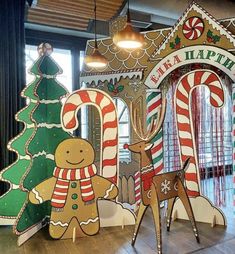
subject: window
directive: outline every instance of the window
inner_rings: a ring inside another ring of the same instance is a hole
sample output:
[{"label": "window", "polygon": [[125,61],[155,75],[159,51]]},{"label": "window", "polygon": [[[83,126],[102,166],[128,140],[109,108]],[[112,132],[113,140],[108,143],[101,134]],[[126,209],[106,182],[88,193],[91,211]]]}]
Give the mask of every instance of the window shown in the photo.
[{"label": "window", "polygon": [[[130,143],[130,120],[128,107],[124,101],[118,98],[114,98],[114,102],[116,106],[117,110],[119,125],[119,156],[120,162],[124,162],[129,163],[131,160],[131,154],[129,150],[123,148],[123,147],[125,143]],[[81,134],[82,138],[88,138],[88,131],[89,127],[88,118],[87,106],[85,106],[81,108]],[[84,86],[85,88],[85,84],[83,84]]]},{"label": "window", "polygon": [[[71,52],[72,51],[63,49],[53,48],[53,52],[51,56],[55,61],[62,69],[63,73],[58,75],[56,78],[59,82],[65,86],[68,90],[70,93],[72,90],[72,59]],[[34,61],[38,58],[37,46],[31,45],[26,45],[25,49],[26,61],[26,84],[29,84],[34,78],[34,76],[28,73],[28,71],[32,65]]]},{"label": "window", "polygon": [[[88,126],[89,128],[88,123],[88,106],[84,106],[82,107],[81,108],[81,137],[85,139],[88,139]],[[82,67],[84,63],[84,57],[85,53],[84,51],[80,51],[80,62],[79,64],[80,68],[80,72],[82,69]],[[84,83],[80,84],[82,89],[86,88],[86,84],[83,82]]]},{"label": "window", "polygon": [[130,121],[129,110],[125,102],[122,100],[118,98],[114,98],[114,102],[116,106],[118,115],[119,129],[119,156],[120,162],[125,162],[129,163],[131,160],[131,154],[129,150],[128,149],[124,149],[123,146],[126,143],[130,144]]}]

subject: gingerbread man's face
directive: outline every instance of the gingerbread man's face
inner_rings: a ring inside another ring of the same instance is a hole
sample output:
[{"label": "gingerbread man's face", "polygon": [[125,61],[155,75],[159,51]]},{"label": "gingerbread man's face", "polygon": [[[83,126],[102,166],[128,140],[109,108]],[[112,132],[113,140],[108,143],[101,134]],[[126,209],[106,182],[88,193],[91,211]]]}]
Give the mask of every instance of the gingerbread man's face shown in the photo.
[{"label": "gingerbread man's face", "polygon": [[61,142],[56,149],[55,154],[55,158],[56,166],[62,168],[80,168],[91,165],[94,161],[95,155],[94,150],[91,144],[86,140],[78,138],[70,138],[72,139],[68,139]]}]

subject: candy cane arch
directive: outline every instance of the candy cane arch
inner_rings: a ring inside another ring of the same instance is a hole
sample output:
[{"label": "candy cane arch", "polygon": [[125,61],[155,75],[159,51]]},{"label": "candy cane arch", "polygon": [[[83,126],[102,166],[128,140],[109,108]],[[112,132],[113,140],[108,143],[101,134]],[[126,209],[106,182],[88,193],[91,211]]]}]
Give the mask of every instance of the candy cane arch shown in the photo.
[{"label": "candy cane arch", "polygon": [[180,148],[181,163],[183,164],[189,156],[190,158],[190,164],[188,169],[185,174],[186,184],[187,189],[189,196],[194,197],[200,195],[200,180],[198,163],[197,158],[197,153],[195,147],[194,131],[192,123],[191,100],[191,94],[193,89],[201,85],[207,86],[210,91],[210,101],[211,105],[218,108],[223,106],[224,102],[224,92],[222,84],[220,79],[217,74],[210,70],[195,70],[188,73],[181,78],[178,83],[176,88],[175,97],[175,110],[177,125],[178,133],[178,137]]},{"label": "candy cane arch", "polygon": [[116,109],[115,105],[111,97],[106,93],[100,90],[87,88],[88,89],[78,90],[72,93],[67,99],[62,108],[61,115],[61,120],[63,128],[68,131],[72,131],[78,128],[78,124],[77,113],[80,108],[85,105],[91,105],[95,106],[98,110],[100,115],[101,123],[101,154],[100,169],[101,175],[111,180],[116,183],[117,182],[118,168],[118,121]]},{"label": "candy cane arch", "polygon": [[[162,97],[161,90],[159,89],[147,89],[146,94],[147,114],[147,127],[149,127],[151,120],[153,117],[157,117],[157,113],[158,114],[162,104]],[[155,136],[151,142],[152,144],[153,142],[153,146],[151,149],[153,164],[155,172],[155,174],[158,174],[163,172],[164,165],[163,164],[163,131],[162,127],[156,136]]]}]

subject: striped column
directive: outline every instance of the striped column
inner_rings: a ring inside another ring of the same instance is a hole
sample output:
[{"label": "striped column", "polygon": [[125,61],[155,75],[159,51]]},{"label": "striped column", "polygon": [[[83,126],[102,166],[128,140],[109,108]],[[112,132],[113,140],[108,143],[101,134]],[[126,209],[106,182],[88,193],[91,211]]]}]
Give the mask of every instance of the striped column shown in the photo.
[{"label": "striped column", "polygon": [[216,108],[221,108],[224,103],[224,92],[222,83],[218,75],[214,72],[210,70],[203,69],[203,70],[198,69],[187,73],[181,77],[177,84],[174,97],[175,105],[175,113],[177,125],[178,138],[180,147],[180,152],[181,162],[182,166],[189,157],[190,159],[190,163],[188,168],[185,174],[185,181],[187,189],[187,192],[190,197],[195,197],[201,195],[200,188],[200,176],[199,171],[197,151],[195,143],[195,132],[193,126],[191,103],[192,90],[196,87],[201,86],[202,84],[208,87],[210,91],[210,105]]},{"label": "striped column", "polygon": [[234,215],[235,217],[235,82],[232,87],[232,91],[233,107],[233,196],[234,198],[233,197]]},{"label": "striped column", "polygon": [[[146,92],[147,115],[147,127],[149,127],[152,117],[156,118],[162,103],[162,99],[161,90],[159,89],[148,89]],[[163,171],[164,164],[163,163],[163,129],[161,128],[158,134],[152,139],[153,140],[150,142],[154,144],[151,150],[153,162],[154,169],[156,174],[162,173]]]},{"label": "striped column", "polygon": [[139,170],[135,173],[134,178],[135,194],[135,210],[137,210],[140,204],[141,200],[141,192],[140,177],[140,172]]}]

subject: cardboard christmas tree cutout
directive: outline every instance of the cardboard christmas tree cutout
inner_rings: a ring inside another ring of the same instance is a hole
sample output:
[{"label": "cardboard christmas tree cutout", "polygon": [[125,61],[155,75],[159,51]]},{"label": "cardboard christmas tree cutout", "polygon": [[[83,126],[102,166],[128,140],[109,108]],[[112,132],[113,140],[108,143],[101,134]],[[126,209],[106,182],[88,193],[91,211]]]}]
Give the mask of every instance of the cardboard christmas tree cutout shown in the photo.
[{"label": "cardboard christmas tree cutout", "polygon": [[[55,150],[58,144],[65,139],[70,137],[70,135],[62,129],[60,122],[61,98],[66,96],[68,92],[63,86],[56,81],[56,75],[63,72],[51,57],[52,49],[48,43],[42,44],[38,47],[39,57],[33,65],[30,71],[35,76],[37,81],[34,87],[30,86],[25,89],[24,93],[30,94],[34,95],[34,101],[36,105],[30,116],[36,127],[30,139],[30,141],[27,147],[27,151],[31,154],[32,162],[25,173],[21,181],[22,189],[28,192],[34,188],[39,183],[52,176],[55,165],[54,156]],[[38,205],[31,204],[27,198],[18,216],[14,228],[17,235],[22,235],[19,239],[19,244],[25,240],[42,227],[43,223],[50,214],[51,207],[49,202]]]},{"label": "cardboard christmas tree cutout", "polygon": [[23,191],[20,187],[20,182],[22,177],[25,173],[32,165],[32,157],[28,150],[28,146],[30,142],[32,136],[36,128],[35,122],[31,119],[31,115],[36,106],[36,98],[32,91],[34,90],[40,78],[36,77],[34,81],[31,83],[22,91],[21,96],[25,98],[29,99],[29,104],[17,113],[15,117],[16,121],[24,123],[24,127],[23,131],[9,142],[8,147],[9,150],[15,152],[17,155],[17,160],[12,164],[2,171],[0,177],[1,180],[10,184],[10,188],[4,195],[0,197],[0,225],[6,225],[13,224],[18,214],[24,203],[27,196],[27,193]]}]

